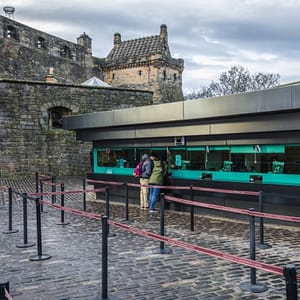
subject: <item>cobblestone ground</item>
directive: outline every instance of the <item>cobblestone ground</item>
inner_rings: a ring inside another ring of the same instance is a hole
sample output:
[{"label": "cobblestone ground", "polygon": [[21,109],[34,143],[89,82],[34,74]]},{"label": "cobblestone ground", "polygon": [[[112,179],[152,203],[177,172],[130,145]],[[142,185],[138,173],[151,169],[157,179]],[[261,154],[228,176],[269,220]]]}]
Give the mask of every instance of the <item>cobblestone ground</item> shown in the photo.
[{"label": "cobblestone ground", "polygon": [[[108,285],[109,299],[159,299],[163,300],[180,299],[209,299],[213,300],[226,299],[286,299],[284,278],[282,276],[257,270],[257,282],[264,283],[268,289],[262,293],[243,292],[238,285],[244,282],[250,283],[250,268],[180,248],[171,246],[172,254],[154,254],[153,249],[159,249],[159,242],[112,227],[110,231],[117,235],[109,238]],[[10,294],[14,300],[101,299],[101,222],[96,220],[74,215],[66,214],[65,219],[70,225],[56,225],[60,220],[60,212],[50,208],[44,208],[47,213],[42,213],[43,254],[51,255],[51,259],[33,262],[29,260],[29,256],[37,255],[37,247],[19,248],[15,245],[23,243],[22,198],[14,193],[13,200],[13,229],[19,229],[17,234],[0,234],[0,247],[1,278],[10,281]],[[249,225],[245,222],[232,219],[202,215],[195,218],[195,232],[189,232],[189,218],[187,214],[167,211],[166,216],[166,235],[179,240],[243,257],[249,257]],[[265,226],[265,241],[271,244],[273,248],[256,250],[257,260],[273,265],[282,266],[292,262],[300,271],[300,244],[299,235],[300,227],[272,225]],[[142,211],[134,205],[130,205],[130,219],[133,226],[159,234],[159,214],[151,215],[146,211]],[[35,191],[34,178],[27,178],[20,180],[0,180],[0,185],[6,185],[21,193]],[[35,203],[28,202],[28,242],[36,242]],[[0,220],[1,232],[8,229],[8,217],[7,192],[0,192]],[[82,195],[65,195],[65,206],[82,209]],[[124,219],[124,205],[111,204],[111,218],[121,223]],[[104,214],[104,203],[100,201],[93,201],[91,194],[88,198],[88,211]],[[77,178],[60,178],[65,184],[65,190],[82,189],[81,180]]]}]

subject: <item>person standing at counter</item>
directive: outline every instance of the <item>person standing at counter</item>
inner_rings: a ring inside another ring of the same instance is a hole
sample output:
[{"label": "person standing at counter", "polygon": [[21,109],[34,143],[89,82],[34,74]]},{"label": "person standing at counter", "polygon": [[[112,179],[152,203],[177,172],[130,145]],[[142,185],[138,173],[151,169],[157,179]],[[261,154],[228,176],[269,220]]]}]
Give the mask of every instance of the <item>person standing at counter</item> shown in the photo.
[{"label": "person standing at counter", "polygon": [[164,179],[168,171],[168,169],[165,163],[157,157],[156,153],[152,152],[150,154],[150,159],[152,160],[153,164],[153,168],[152,173],[149,179],[150,192],[149,195],[150,213],[152,213],[156,212],[155,205],[158,199],[160,192],[160,188],[159,186],[163,185]]}]

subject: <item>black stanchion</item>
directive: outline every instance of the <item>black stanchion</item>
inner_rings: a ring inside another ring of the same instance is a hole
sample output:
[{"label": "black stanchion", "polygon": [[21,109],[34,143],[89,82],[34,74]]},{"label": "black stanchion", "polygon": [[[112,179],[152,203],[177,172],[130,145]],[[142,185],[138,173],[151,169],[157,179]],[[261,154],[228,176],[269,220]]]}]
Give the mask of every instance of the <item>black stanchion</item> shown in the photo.
[{"label": "black stanchion", "polygon": [[[191,205],[190,210],[190,230],[193,231],[194,231],[194,207],[195,206]],[[194,194],[193,185],[191,185],[190,188],[190,200],[193,201],[194,201]]]},{"label": "black stanchion", "polygon": [[4,280],[4,281],[0,279],[0,300],[7,300],[5,290],[8,292],[9,292],[9,282]]},{"label": "black stanchion", "polygon": [[[165,213],[164,214],[165,208],[165,202],[164,195],[162,192],[160,195],[160,235],[163,236],[165,235],[164,221],[164,217]],[[172,249],[164,246],[164,242],[162,241],[160,241],[160,247],[155,249],[153,249],[153,253],[160,254],[170,254],[172,253]]]},{"label": "black stanchion", "polygon": [[289,300],[298,300],[297,289],[297,280],[296,269],[294,265],[290,264],[288,264],[283,268],[283,272],[286,282],[286,299]]},{"label": "black stanchion", "polygon": [[102,299],[107,299],[108,295],[108,232],[109,228],[108,221],[108,217],[106,216],[102,216]]},{"label": "black stanchion", "polygon": [[35,201],[36,203],[36,218],[37,236],[37,255],[35,256],[30,256],[29,259],[31,261],[37,261],[46,260],[51,258],[51,256],[47,254],[42,254],[42,239],[41,220],[41,206],[40,199],[37,198]]},{"label": "black stanchion", "polygon": [[[65,214],[64,210],[61,210],[61,218],[60,222],[56,223],[58,225],[66,225],[70,224],[69,222],[65,222]],[[64,193],[63,195],[64,189],[64,185],[62,182],[61,187],[61,193],[62,191],[61,198],[61,206],[64,207]]]},{"label": "black stanchion", "polygon": [[86,179],[83,179],[83,211],[86,211]]},{"label": "black stanchion", "polygon": [[124,183],[125,189],[125,220],[128,221],[129,221],[129,204],[128,189],[128,182],[126,182]]},{"label": "black stanchion", "polygon": [[[257,243],[257,247],[261,249],[267,249],[273,247],[269,244],[264,242],[264,219],[265,218],[261,217],[258,219],[260,220],[259,225],[260,226],[259,228],[260,236],[259,243]],[[264,211],[263,204],[263,193],[261,190],[259,193],[259,211],[262,212]]]},{"label": "black stanchion", "polygon": [[[55,193],[56,191],[56,184],[55,186],[56,181],[56,177],[54,175],[51,179],[51,183],[52,183],[51,187],[51,191]],[[51,196],[52,200],[52,204],[56,203],[56,195],[53,195]]]},{"label": "black stanchion", "polygon": [[9,225],[8,226],[8,231],[3,231],[4,234],[11,234],[16,233],[20,230],[16,230],[12,228],[12,188],[9,188],[8,191],[9,203],[8,220]]},{"label": "black stanchion", "polygon": [[32,242],[28,242],[28,225],[27,208],[27,194],[25,193],[23,193],[23,244],[17,244],[16,247],[21,248],[26,248],[31,247],[35,245],[36,244]]},{"label": "black stanchion", "polygon": [[36,192],[37,194],[39,191],[39,174],[37,171],[35,174],[35,178]]},{"label": "black stanchion", "polygon": [[[250,282],[245,282],[240,284],[240,287],[242,290],[251,292],[258,293],[266,291],[268,289],[266,285],[262,283],[257,282],[256,279],[256,268],[251,267],[250,274],[251,279]],[[250,259],[254,260],[255,261],[256,260],[255,237],[255,217],[250,215],[250,221],[249,219],[250,227]],[[250,208],[249,211],[254,211],[254,208]]]},{"label": "black stanchion", "polygon": [[[110,201],[109,196],[109,188],[107,187],[105,187],[105,213],[108,218],[109,218],[110,214],[110,206],[109,199]],[[108,226],[107,224],[108,228],[107,235],[109,237],[114,237],[117,235],[114,233],[110,232],[109,224]]]},{"label": "black stanchion", "polygon": [[[43,194],[43,182],[44,181],[40,180],[40,193]],[[42,213],[46,213],[48,212],[44,211],[44,207],[43,204],[39,204],[41,205],[41,211]],[[42,196],[41,194],[40,199],[43,200],[43,195]]]}]

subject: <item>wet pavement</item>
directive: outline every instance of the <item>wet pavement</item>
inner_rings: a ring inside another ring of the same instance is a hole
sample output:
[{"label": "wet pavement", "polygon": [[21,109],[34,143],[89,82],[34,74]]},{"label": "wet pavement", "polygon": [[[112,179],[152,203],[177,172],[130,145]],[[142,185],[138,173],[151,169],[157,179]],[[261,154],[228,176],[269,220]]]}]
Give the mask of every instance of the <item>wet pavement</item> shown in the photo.
[{"label": "wet pavement", "polygon": [[[285,282],[283,276],[257,270],[257,282],[265,284],[268,289],[261,293],[244,292],[240,288],[241,283],[250,283],[250,268],[173,246],[165,245],[172,250],[172,254],[156,254],[154,250],[159,249],[159,242],[111,226],[109,230],[117,235],[108,239],[108,299],[169,299],[209,299],[213,300],[226,299],[286,299]],[[65,220],[70,225],[57,225],[60,221],[60,211],[45,207],[42,216],[42,252],[52,257],[46,261],[30,261],[28,257],[37,255],[37,246],[21,248],[15,246],[23,243],[23,219],[22,196],[13,194],[13,229],[18,229],[19,233],[9,234],[0,233],[0,242],[1,280],[9,280],[11,297],[15,300],[101,299],[101,222],[97,220],[75,215],[65,214]],[[167,211],[165,218],[166,223],[165,236],[242,257],[249,258],[249,222],[208,215],[203,215],[195,217],[195,232],[189,232],[189,214]],[[256,249],[256,259],[261,262],[282,267],[291,262],[300,271],[300,241],[299,237],[300,227],[268,224],[265,227],[265,241],[272,245],[271,249]],[[139,209],[136,205],[130,204],[129,217],[132,226],[159,234],[159,214],[151,214],[147,211]],[[19,192],[35,192],[35,178],[15,179],[0,179],[0,186],[9,186]],[[1,232],[8,230],[8,193],[0,190],[0,222]],[[28,206],[28,242],[36,242],[36,227],[35,204],[30,200]],[[96,200],[91,192],[87,196],[87,211],[104,214],[105,206],[103,201]],[[119,222],[124,222],[125,212],[123,203],[114,204],[111,198],[110,217]],[[82,194],[65,195],[65,206],[82,210]],[[78,178],[59,178],[65,185],[65,190],[81,190],[83,181]],[[43,200],[51,201],[50,197]],[[50,190],[48,186],[43,191]],[[57,196],[58,204],[61,198]]]}]

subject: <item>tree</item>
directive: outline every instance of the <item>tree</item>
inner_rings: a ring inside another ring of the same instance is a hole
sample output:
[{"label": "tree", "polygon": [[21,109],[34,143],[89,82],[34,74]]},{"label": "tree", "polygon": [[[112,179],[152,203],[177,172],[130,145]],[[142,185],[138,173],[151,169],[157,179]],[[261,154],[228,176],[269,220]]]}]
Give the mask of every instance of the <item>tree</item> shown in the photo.
[{"label": "tree", "polygon": [[234,66],[229,70],[220,74],[218,82],[213,81],[207,86],[203,86],[196,92],[191,93],[186,95],[184,99],[192,99],[212,97],[220,96],[259,90],[270,88],[279,85],[280,81],[280,75],[271,73],[258,73],[253,75],[252,76],[248,70],[241,66]]}]

